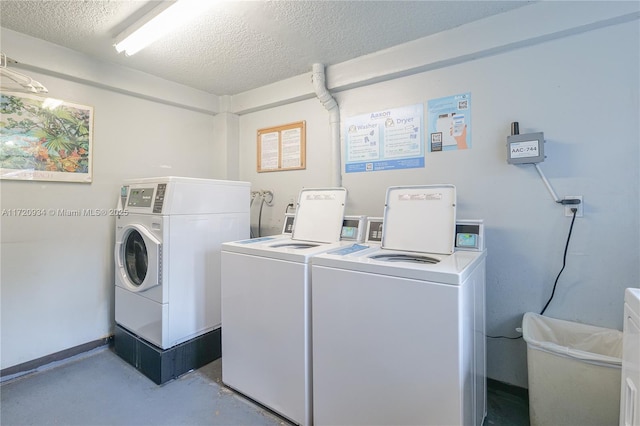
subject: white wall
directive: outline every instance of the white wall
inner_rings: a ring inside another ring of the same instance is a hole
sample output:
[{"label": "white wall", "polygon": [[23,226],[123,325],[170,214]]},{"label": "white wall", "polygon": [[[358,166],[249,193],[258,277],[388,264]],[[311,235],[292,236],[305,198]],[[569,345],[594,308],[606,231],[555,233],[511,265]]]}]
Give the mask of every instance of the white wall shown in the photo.
[{"label": "white wall", "polygon": [[[108,336],[113,331],[114,317],[113,303],[114,275],[113,269],[114,217],[13,217],[2,215],[1,220],[1,358],[2,369]],[[39,208],[52,209],[115,209],[121,181],[127,178],[174,175],[207,178],[226,178],[226,158],[217,154],[225,150],[213,143],[214,115],[147,100],[98,87],[31,71],[23,71],[48,87],[50,96],[94,107],[93,180],[92,184],[2,180],[0,185],[1,209]],[[3,53],[23,55],[44,50],[58,50],[58,62],[64,64],[67,52],[47,43],[3,30]],[[159,93],[167,94],[179,89],[173,84],[148,76]],[[135,74],[129,78],[126,70],[120,70],[119,80],[113,80],[110,84],[126,87],[140,76]],[[67,70],[70,74],[90,71],[74,67]],[[30,64],[46,68],[46,64],[32,62]],[[182,88],[184,94],[194,89]],[[72,60],[78,54],[70,52]],[[194,105],[201,101],[195,96]],[[38,61],[36,54],[30,60]]]},{"label": "white wall", "polygon": [[[252,190],[274,190],[273,207],[263,206],[262,221],[262,235],[269,235],[281,233],[286,205],[292,202],[295,206],[300,188],[327,187],[332,172],[328,165],[330,154],[329,127],[326,110],[316,98],[276,108],[246,115],[240,117],[240,180],[252,182]],[[307,141],[306,146],[306,169],[283,172],[257,172],[257,129],[285,124],[306,120]],[[258,210],[256,201],[252,210],[252,223],[256,226]]]},{"label": "white wall", "polygon": [[[561,198],[566,195],[583,195],[585,216],[576,220],[565,269],[547,316],[621,329],[624,288],[639,286],[639,148],[640,38],[637,3],[545,3],[527,7],[405,46],[328,68],[329,83],[340,106],[342,120],[360,114],[419,103],[445,96],[471,92],[473,129],[471,150],[427,154],[424,169],[343,174],[343,184],[349,191],[347,213],[382,215],[386,187],[407,184],[454,183],[458,191],[458,218],[483,218],[486,224],[487,266],[487,334],[514,336],[525,311],[539,312],[546,302],[560,268],[570,220],[555,203],[532,165],[507,165],[505,141],[512,121],[519,121],[521,133],[544,131],[547,158],[540,166]],[[303,187],[330,185],[328,115],[316,99],[297,101],[292,104],[240,116],[240,180],[250,180],[255,187],[275,190],[275,206],[264,210],[263,227],[278,233],[286,204]],[[256,174],[256,129],[307,119],[307,170]],[[525,343],[521,340],[488,339],[488,374],[491,378],[527,387]],[[256,93],[268,106],[270,94]],[[404,73],[396,67],[404,61],[410,64]],[[300,94],[311,88],[301,87]]]}]

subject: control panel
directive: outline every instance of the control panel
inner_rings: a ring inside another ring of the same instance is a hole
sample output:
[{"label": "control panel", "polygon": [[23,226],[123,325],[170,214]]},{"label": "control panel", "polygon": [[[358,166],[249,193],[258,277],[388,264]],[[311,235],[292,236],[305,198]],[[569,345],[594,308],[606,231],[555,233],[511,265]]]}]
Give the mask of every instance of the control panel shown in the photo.
[{"label": "control panel", "polygon": [[348,241],[363,242],[365,235],[365,228],[366,216],[345,216],[343,222],[341,233],[341,240]]},{"label": "control panel", "polygon": [[463,250],[480,251],[484,250],[484,226],[482,220],[456,220],[455,246],[455,250]]},{"label": "control panel", "polygon": [[148,188],[131,188],[129,194],[127,206],[130,207],[150,207],[153,200],[154,188],[150,187]]},{"label": "control panel", "polygon": [[287,235],[292,235],[295,217],[295,213],[285,213],[284,223],[282,231],[282,234]]},{"label": "control panel", "polygon": [[376,243],[381,244],[382,240],[383,224],[383,217],[370,217],[367,219],[366,236],[365,241],[368,243]]}]

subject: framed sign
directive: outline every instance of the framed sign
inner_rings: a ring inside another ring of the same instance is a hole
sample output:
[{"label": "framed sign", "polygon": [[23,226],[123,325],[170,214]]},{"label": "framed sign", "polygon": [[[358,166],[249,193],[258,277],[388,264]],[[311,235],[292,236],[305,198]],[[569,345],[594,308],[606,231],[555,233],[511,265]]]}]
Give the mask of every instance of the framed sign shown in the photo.
[{"label": "framed sign", "polygon": [[306,168],[306,121],[301,121],[294,123],[269,128],[259,129],[257,132],[257,172],[265,172],[304,169]]},{"label": "framed sign", "polygon": [[0,92],[0,179],[76,182],[90,183],[92,179],[92,154],[93,108],[60,100],[19,93]]}]

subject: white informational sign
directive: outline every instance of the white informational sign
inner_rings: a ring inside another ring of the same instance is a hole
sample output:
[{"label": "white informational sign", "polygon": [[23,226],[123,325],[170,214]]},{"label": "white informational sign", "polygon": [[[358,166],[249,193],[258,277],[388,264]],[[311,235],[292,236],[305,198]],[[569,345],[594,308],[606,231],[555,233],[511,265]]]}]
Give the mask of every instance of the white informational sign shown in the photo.
[{"label": "white informational sign", "polygon": [[369,113],[347,119],[345,133],[345,170],[348,173],[424,167],[423,118],[424,111],[422,103],[410,106]]},{"label": "white informational sign", "polygon": [[260,151],[261,155],[260,162],[262,169],[278,169],[279,149],[279,135],[276,131],[271,133],[265,133],[260,136],[261,149]]},{"label": "white informational sign", "polygon": [[471,147],[471,94],[468,93],[456,95],[432,100],[428,101],[428,122],[427,126],[428,136],[428,152],[452,150],[467,149]]},{"label": "white informational sign", "polygon": [[301,128],[292,128],[294,129],[283,130],[281,135],[282,139],[282,168],[296,168],[301,166]]}]

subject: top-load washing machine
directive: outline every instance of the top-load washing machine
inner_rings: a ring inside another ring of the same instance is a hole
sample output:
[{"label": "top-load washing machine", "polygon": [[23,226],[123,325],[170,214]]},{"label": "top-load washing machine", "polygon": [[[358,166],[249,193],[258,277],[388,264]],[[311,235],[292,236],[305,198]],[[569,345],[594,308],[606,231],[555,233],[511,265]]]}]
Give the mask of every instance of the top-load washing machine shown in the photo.
[{"label": "top-load washing machine", "polygon": [[[369,243],[339,248],[314,257],[312,262],[313,418],[315,425],[482,425],[486,412],[485,346],[485,252],[479,244],[481,236],[472,234],[480,225],[461,226],[456,239],[455,188],[451,185],[392,187],[387,190],[381,244]],[[468,250],[455,250],[456,240]]]},{"label": "top-load washing machine", "polygon": [[624,307],[623,340],[622,372],[621,383],[621,399],[620,426],[640,426],[640,288],[628,288],[625,290]]},{"label": "top-load washing machine", "polygon": [[249,237],[249,183],[243,182],[177,177],[130,179],[122,185],[119,207],[121,213],[116,219],[115,246],[115,322],[135,336],[164,350],[220,327],[221,323],[220,278],[220,243]]},{"label": "top-load washing machine", "polygon": [[344,188],[303,189],[299,195],[292,236],[276,236],[226,243],[222,247],[222,318],[223,324],[222,347],[222,379],[225,384],[299,424],[311,425],[311,299],[311,272],[310,259],[315,255],[352,242],[339,242],[344,216],[346,193]]}]

